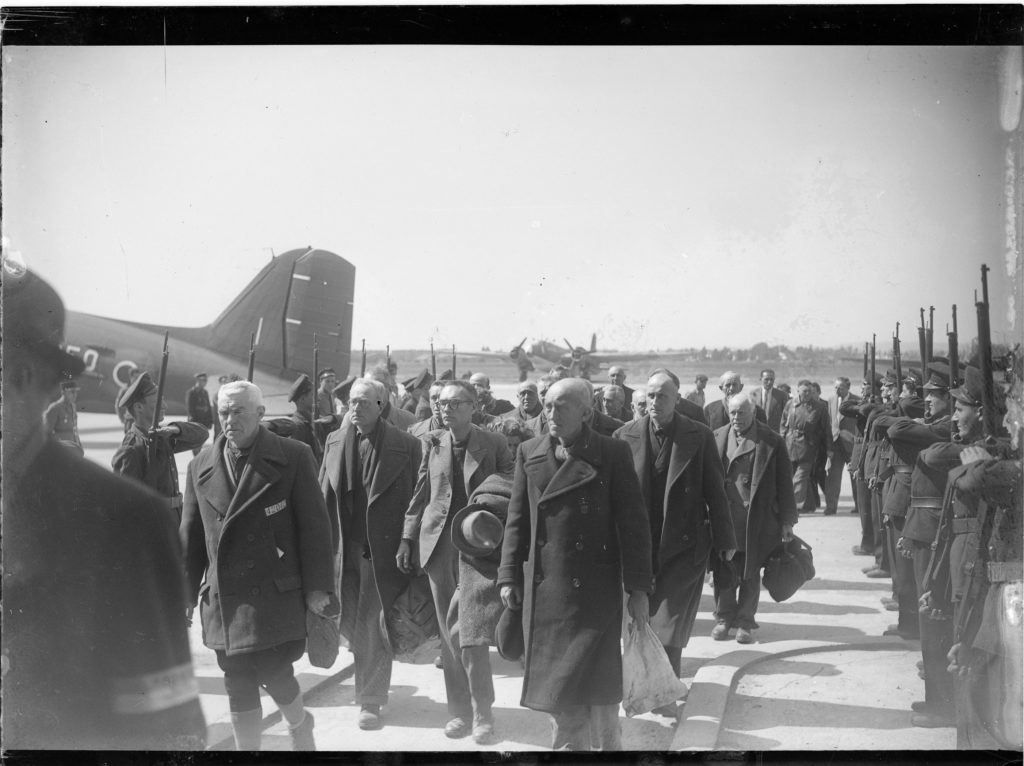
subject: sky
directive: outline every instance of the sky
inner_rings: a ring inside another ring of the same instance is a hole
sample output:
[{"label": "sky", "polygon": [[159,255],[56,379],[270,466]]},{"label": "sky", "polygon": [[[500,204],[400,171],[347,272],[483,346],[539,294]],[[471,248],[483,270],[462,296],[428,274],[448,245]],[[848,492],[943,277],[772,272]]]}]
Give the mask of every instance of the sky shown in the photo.
[{"label": "sky", "polygon": [[973,299],[982,261],[993,267],[994,328],[1008,331],[1004,172],[1006,148],[1021,137],[999,130],[995,49],[960,47],[545,47],[443,46],[7,47],[3,49],[3,237],[75,310],[172,326],[210,323],[273,254],[310,245],[337,253],[357,266],[353,345],[423,349],[430,343],[506,350],[524,336],[585,343],[595,331],[600,347],[633,350],[768,344],[858,346],[874,332],[886,339],[898,320],[912,342],[919,306],[934,305],[940,329],[957,302],[964,334],[974,334]]}]

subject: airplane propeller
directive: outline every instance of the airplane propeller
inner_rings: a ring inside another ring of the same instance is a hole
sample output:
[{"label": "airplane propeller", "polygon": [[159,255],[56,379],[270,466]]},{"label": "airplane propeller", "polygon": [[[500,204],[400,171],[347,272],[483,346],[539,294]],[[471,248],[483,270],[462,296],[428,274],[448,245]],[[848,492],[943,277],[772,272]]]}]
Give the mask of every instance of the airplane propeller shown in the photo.
[{"label": "airplane propeller", "polygon": [[524,337],[516,346],[512,348],[509,354],[509,357],[514,360],[518,360],[523,353],[525,353],[523,347],[528,337]]}]

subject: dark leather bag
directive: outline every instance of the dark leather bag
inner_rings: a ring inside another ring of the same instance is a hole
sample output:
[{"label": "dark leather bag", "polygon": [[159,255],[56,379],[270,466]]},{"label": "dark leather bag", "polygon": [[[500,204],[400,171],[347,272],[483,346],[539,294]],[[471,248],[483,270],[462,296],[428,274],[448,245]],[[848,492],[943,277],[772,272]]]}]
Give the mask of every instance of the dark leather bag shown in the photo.
[{"label": "dark leather bag", "polygon": [[762,582],[775,602],[782,602],[793,596],[804,583],[815,576],[811,547],[798,537],[794,535],[791,541],[780,543],[773,551],[765,562]]}]

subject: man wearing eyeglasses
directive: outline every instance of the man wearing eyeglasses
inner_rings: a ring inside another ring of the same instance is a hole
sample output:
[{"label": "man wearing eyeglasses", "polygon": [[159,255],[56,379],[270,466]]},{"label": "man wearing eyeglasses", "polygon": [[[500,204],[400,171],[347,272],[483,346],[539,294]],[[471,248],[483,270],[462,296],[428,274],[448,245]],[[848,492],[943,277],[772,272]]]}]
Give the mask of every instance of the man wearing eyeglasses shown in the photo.
[{"label": "man wearing eyeglasses", "polygon": [[459,553],[452,543],[450,518],[467,505],[474,490],[493,473],[511,480],[513,471],[512,459],[504,436],[475,426],[472,419],[477,409],[477,390],[466,381],[449,381],[441,391],[438,403],[445,430],[430,431],[423,439],[423,456],[414,495],[405,516],[403,535],[396,557],[397,568],[406,573],[413,572],[413,548],[417,546],[419,563],[428,575],[442,637],[442,653],[447,702],[450,719],[444,728],[448,738],[462,738],[472,733],[475,743],[486,744],[494,740],[494,726],[491,710],[494,694],[488,646],[460,647],[456,626],[458,613],[450,608],[458,583]]}]

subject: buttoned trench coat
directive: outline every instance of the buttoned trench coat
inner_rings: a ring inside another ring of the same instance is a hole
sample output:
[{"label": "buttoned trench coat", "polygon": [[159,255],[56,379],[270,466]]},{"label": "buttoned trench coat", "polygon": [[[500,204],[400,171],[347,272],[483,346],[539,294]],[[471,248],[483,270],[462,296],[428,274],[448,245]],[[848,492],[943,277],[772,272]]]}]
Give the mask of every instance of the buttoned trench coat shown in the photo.
[{"label": "buttoned trench coat", "polygon": [[222,433],[211,447],[204,449],[189,465],[180,534],[187,576],[189,604],[199,603],[205,646],[231,656],[265,649],[306,637],[305,595],[313,591],[334,592],[334,556],[331,528],[310,449],[305,444],[274,435],[261,425],[236,491],[232,491],[222,455],[225,437]]},{"label": "buttoned trench coat", "polygon": [[523,626],[526,651],[522,706],[553,713],[568,705],[608,705],[622,700],[622,672],[620,648],[623,591],[640,590],[650,592],[652,585],[649,521],[626,445],[585,428],[568,459],[559,467],[550,436],[540,436],[519,445],[497,585],[520,584],[523,588]]}]

